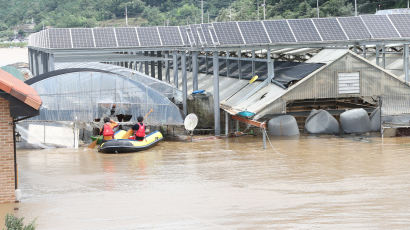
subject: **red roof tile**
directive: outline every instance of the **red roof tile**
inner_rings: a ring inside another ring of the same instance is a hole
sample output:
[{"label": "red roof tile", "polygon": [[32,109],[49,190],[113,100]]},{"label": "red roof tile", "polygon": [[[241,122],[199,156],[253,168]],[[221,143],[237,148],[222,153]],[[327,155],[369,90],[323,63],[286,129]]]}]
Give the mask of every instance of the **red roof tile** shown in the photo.
[{"label": "red roof tile", "polygon": [[22,81],[18,79],[4,70],[0,69],[0,90],[1,90],[13,96],[17,99],[23,102],[33,108],[37,110],[39,109],[42,103],[42,101],[37,92],[30,86],[26,84]]}]

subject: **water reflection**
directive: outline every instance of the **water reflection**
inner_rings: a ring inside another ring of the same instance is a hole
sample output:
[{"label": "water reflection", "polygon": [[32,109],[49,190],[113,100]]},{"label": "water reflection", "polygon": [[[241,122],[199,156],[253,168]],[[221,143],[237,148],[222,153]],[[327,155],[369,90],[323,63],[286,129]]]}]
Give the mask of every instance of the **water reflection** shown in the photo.
[{"label": "water reflection", "polygon": [[[16,214],[32,219],[38,217],[39,229],[81,229],[173,229],[263,229],[280,228],[297,229],[326,228],[361,229],[406,228],[410,221],[410,199],[406,191],[410,191],[409,138],[400,138],[350,137],[342,138],[329,136],[320,138],[314,137],[302,137],[298,139],[271,139],[274,148],[262,149],[261,138],[249,137],[204,140],[191,142],[164,142],[148,151],[132,154],[103,155],[88,149],[55,149],[18,152],[20,187],[23,192],[23,199]],[[14,208],[15,204],[7,206],[0,205],[0,211]]]}]

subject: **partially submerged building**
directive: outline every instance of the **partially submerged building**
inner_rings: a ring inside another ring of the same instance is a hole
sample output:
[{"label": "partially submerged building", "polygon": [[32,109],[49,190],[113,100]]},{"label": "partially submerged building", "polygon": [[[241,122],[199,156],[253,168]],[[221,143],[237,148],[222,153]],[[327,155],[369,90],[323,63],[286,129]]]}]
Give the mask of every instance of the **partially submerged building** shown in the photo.
[{"label": "partially submerged building", "polygon": [[26,118],[36,116],[42,103],[41,99],[34,89],[0,68],[0,140],[0,203],[7,203],[15,201],[15,189],[17,189],[17,168],[15,142],[15,123]]},{"label": "partially submerged building", "polygon": [[357,108],[365,108],[370,112],[377,107],[381,107],[382,126],[389,122],[389,127],[392,122],[396,122],[396,126],[407,125],[410,119],[406,119],[408,113],[410,115],[410,85],[393,74],[378,66],[373,64],[364,58],[348,50],[332,49],[324,49],[306,63],[320,63],[325,64],[291,86],[285,89],[278,89],[275,83],[271,83],[249,97],[241,100],[247,92],[240,93],[226,101],[221,101],[221,106],[232,115],[234,115],[242,111],[248,111],[256,114],[252,119],[256,121],[263,122],[272,117],[282,114],[289,114],[299,117],[307,117],[312,109],[322,109],[326,110],[332,114],[338,115],[348,109]]}]

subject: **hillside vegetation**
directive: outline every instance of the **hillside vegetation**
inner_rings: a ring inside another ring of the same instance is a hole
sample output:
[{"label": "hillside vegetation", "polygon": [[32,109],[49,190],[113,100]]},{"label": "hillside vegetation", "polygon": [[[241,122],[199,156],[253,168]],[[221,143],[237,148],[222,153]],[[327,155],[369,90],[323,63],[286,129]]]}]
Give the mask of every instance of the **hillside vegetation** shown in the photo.
[{"label": "hillside vegetation", "polygon": [[[0,37],[14,36],[13,30],[16,26],[34,21],[36,31],[48,26],[59,27],[84,27],[107,26],[125,26],[125,8],[127,7],[129,20],[128,25],[179,25],[201,23],[201,0],[68,0],[0,0]],[[246,20],[263,19],[263,0],[204,0],[204,22],[211,21]],[[316,0],[266,0],[266,19],[316,17]],[[321,17],[336,16],[349,16],[354,14],[354,0],[319,0]],[[357,0],[359,14],[373,13],[378,9],[403,8],[407,6],[407,0]]]}]

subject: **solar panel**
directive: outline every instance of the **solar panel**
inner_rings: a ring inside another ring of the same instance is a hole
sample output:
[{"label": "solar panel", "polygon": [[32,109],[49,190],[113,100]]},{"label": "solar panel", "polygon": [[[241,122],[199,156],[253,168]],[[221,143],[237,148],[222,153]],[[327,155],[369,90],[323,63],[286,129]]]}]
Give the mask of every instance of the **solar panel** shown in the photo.
[{"label": "solar panel", "polygon": [[121,28],[115,28],[116,36],[118,44],[118,46],[123,47],[132,47],[139,46],[139,43],[136,31],[137,30],[133,27],[125,27]]},{"label": "solar panel", "polygon": [[290,20],[287,20],[298,42],[307,42],[322,41],[322,40],[315,27],[311,19],[294,19]]},{"label": "solar panel", "polygon": [[216,35],[218,38],[220,44],[223,45],[233,45],[244,44],[244,42],[242,38],[241,33],[238,27],[236,22],[220,22],[218,23],[213,23]]},{"label": "solar panel", "polygon": [[183,41],[185,45],[191,45],[188,39],[187,30],[186,32],[187,27],[185,26],[179,26],[179,30],[180,30]]},{"label": "solar panel", "polygon": [[270,43],[269,37],[268,36],[261,21],[246,21],[248,22],[242,21],[244,22],[238,22],[239,27],[245,40],[246,44],[266,44]]},{"label": "solar panel", "polygon": [[106,47],[108,48],[113,47],[117,47],[117,44],[113,28],[94,28],[93,30],[95,42],[96,47]]},{"label": "solar panel", "polygon": [[400,36],[395,29],[390,21],[387,17],[386,15],[364,15],[360,16],[370,32],[373,38],[399,38]]},{"label": "solar panel", "polygon": [[197,25],[190,25],[190,28],[192,32],[192,34],[194,38],[195,42],[197,45],[206,44],[206,41],[205,36],[202,29],[201,25],[195,24]]},{"label": "solar panel", "polygon": [[330,41],[347,40],[347,38],[341,27],[336,19],[337,18],[315,18],[317,19],[312,19],[317,29],[321,36],[324,41]]},{"label": "solar panel", "polygon": [[178,27],[173,26],[170,26],[166,27],[158,27],[158,28],[163,46],[181,46],[183,45],[183,41],[181,37],[180,31],[179,31]]},{"label": "solar panel", "polygon": [[94,45],[94,41],[93,37],[92,30],[87,28],[75,28],[71,29],[71,32],[73,44],[73,48],[88,48],[95,47]]},{"label": "solar panel", "polygon": [[[205,40],[208,45],[212,45],[213,43],[209,29],[210,26],[213,26],[210,24],[201,24],[201,26],[205,39]],[[215,37],[214,38],[215,40]]]},{"label": "solar panel", "polygon": [[337,19],[348,37],[349,40],[358,40],[367,39],[371,38],[371,36],[365,25],[360,17],[339,17]]},{"label": "solar panel", "polygon": [[388,16],[402,37],[410,37],[410,14],[390,14],[392,15],[388,15]]},{"label": "solar panel", "polygon": [[54,28],[49,30],[50,48],[72,48],[71,38],[69,29]]},{"label": "solar panel", "polygon": [[158,32],[157,27],[137,27],[137,30],[140,43],[141,46],[161,46],[161,41]]},{"label": "solar panel", "polygon": [[292,33],[292,32],[286,20],[275,20],[273,21],[263,21],[263,23],[270,38],[273,43],[296,42],[296,40]]}]

